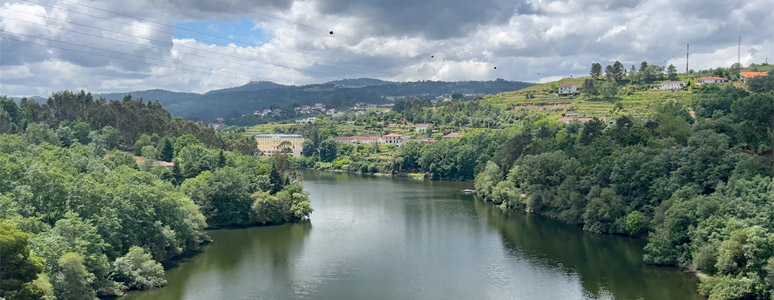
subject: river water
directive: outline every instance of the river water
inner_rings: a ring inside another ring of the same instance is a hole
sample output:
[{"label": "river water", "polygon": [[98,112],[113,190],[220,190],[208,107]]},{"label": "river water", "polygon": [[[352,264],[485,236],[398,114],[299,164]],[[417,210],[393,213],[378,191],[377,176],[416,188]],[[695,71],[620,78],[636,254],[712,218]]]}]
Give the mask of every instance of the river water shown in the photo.
[{"label": "river water", "polygon": [[520,212],[505,212],[496,207],[460,193],[461,189],[473,187],[470,182],[427,182],[403,179],[369,177],[332,173],[307,172],[305,185],[315,210],[309,223],[242,229],[209,231],[213,243],[167,272],[168,286],[157,290],[130,293],[122,300],[157,299],[163,300],[256,299],[660,299],[702,299],[694,292],[697,282],[694,277],[677,269],[645,265],[642,261],[643,240],[587,233],[574,226]]}]

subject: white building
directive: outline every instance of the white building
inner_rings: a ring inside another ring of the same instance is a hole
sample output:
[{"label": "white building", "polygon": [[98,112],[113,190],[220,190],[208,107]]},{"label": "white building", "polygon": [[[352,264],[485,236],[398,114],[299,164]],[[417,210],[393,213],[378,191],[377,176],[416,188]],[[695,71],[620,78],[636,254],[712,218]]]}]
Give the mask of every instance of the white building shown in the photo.
[{"label": "white building", "polygon": [[317,120],[317,118],[315,117],[310,117],[308,118],[307,118],[295,120],[295,123],[302,124],[315,124]]},{"label": "white building", "polygon": [[683,89],[686,85],[686,83],[682,81],[670,81],[666,82],[662,82],[660,85],[659,89],[664,90],[676,90]]},{"label": "white building", "polygon": [[429,124],[416,124],[415,127],[415,132],[426,132],[429,127]]},{"label": "white building", "polygon": [[697,84],[704,84],[723,83],[728,81],[724,78],[720,77],[704,77],[696,81]]},{"label": "white building", "polygon": [[561,84],[560,86],[559,84],[558,95],[561,96],[565,96],[576,95],[580,93],[578,90],[577,85],[573,84]]},{"label": "white building", "polygon": [[257,144],[257,148],[260,150],[263,157],[269,157],[276,153],[286,153],[292,155],[293,157],[297,157],[301,156],[304,137],[300,135],[288,134],[259,134],[254,136]]},{"label": "white building", "polygon": [[395,144],[399,145],[403,143],[403,136],[399,134],[393,133],[391,133],[384,136],[383,137],[384,143],[389,144]]}]

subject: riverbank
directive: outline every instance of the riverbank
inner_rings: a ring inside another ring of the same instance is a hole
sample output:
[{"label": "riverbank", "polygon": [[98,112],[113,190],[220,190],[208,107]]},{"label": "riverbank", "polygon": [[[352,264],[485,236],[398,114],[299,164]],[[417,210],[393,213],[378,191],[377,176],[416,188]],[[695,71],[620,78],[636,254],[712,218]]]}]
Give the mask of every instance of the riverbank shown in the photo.
[{"label": "riverbank", "polygon": [[327,168],[323,169],[322,168],[306,167],[300,167],[305,170],[325,172],[330,172],[337,173],[358,175],[365,176],[390,177],[405,178],[419,180],[430,180],[425,173],[405,173],[401,172],[397,173],[387,173],[379,172],[369,173],[364,173],[360,171],[353,171],[338,169]]}]

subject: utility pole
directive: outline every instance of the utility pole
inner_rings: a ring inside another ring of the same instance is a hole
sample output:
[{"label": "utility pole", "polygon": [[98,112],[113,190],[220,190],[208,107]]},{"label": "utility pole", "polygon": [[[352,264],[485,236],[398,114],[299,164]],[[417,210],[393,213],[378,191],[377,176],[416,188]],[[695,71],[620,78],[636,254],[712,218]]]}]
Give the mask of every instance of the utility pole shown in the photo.
[{"label": "utility pole", "polygon": [[686,65],[685,74],[688,74],[689,72],[689,56],[690,50],[689,52],[690,46],[690,44],[688,43],[686,47]]},{"label": "utility pole", "polygon": [[741,66],[740,62],[741,50],[741,36],[739,36],[738,43],[738,56],[737,63]]}]

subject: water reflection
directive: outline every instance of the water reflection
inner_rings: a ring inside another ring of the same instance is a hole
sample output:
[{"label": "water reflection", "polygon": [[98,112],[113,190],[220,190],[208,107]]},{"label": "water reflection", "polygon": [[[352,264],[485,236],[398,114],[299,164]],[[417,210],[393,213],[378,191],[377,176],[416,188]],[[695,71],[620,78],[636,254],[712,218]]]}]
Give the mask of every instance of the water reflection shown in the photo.
[{"label": "water reflection", "polygon": [[692,277],[670,268],[645,265],[642,260],[642,248],[644,241],[629,238],[595,234],[583,232],[580,228],[566,225],[554,220],[521,212],[505,211],[488,203],[476,200],[474,207],[478,214],[483,217],[487,225],[498,230],[502,235],[505,246],[512,251],[514,255],[525,257],[543,265],[560,269],[564,272],[577,275],[587,296],[595,298],[605,298],[611,296],[617,299],[701,299],[694,291],[697,281]]},{"label": "water reflection", "polygon": [[169,285],[165,288],[144,292],[132,292],[122,298],[127,300],[144,299],[229,299],[228,295],[241,289],[250,290],[252,279],[259,281],[270,282],[274,285],[286,285],[284,290],[289,290],[287,284],[293,276],[292,258],[304,249],[304,244],[312,228],[312,223],[287,224],[278,226],[239,229],[217,230],[208,232],[214,242],[204,247],[202,252],[180,262],[178,266],[167,271],[166,275]]}]

